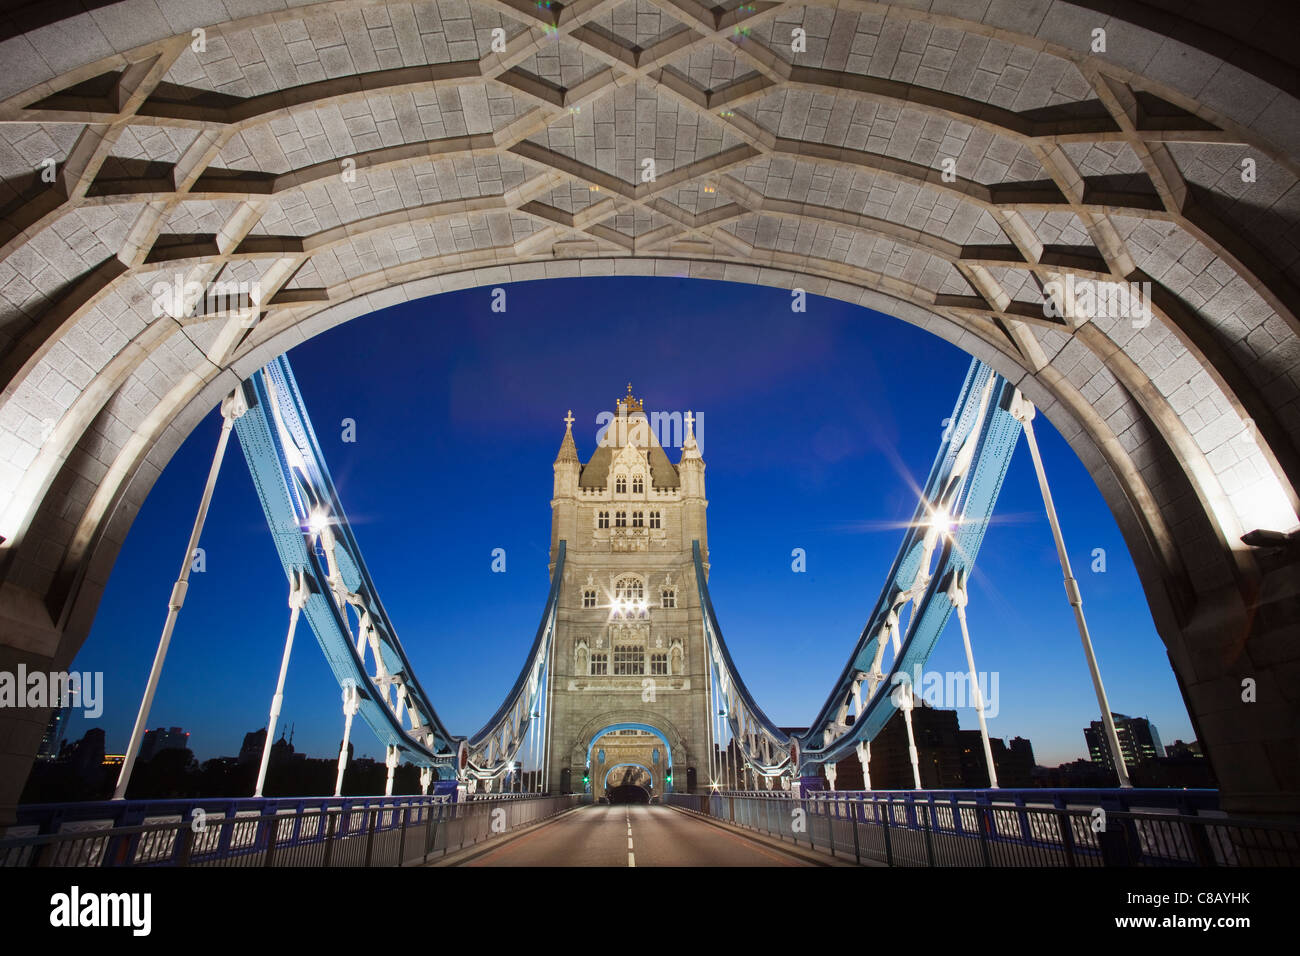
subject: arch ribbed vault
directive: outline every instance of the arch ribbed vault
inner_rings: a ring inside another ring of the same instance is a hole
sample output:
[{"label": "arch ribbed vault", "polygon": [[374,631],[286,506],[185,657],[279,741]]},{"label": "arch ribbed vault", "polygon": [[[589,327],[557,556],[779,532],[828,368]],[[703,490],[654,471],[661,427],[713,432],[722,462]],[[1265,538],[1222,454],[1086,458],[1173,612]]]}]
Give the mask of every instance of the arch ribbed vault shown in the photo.
[{"label": "arch ribbed vault", "polygon": [[[1295,556],[1246,546],[1244,532],[1295,528],[1300,462],[1300,84],[1292,55],[1264,15],[1187,13],[1172,3],[1037,2],[748,2],[706,7],[690,0],[337,2],[132,0],[33,4],[0,26],[0,610],[0,666],[63,667],[83,641],[118,548],[152,483],[186,433],[237,381],[308,335],[387,304],[453,289],[556,276],[664,273],[797,288],[870,306],[927,328],[984,359],[1024,388],[1087,463],[1126,535],[1194,721],[1233,809],[1294,811],[1300,791],[1300,615]],[[1049,316],[1069,280],[1149,283],[1150,321]],[[13,804],[44,725],[42,715],[7,711],[0,720],[0,824]],[[1257,682],[1257,702],[1241,702],[1245,677]],[[168,283],[190,290],[158,307]]]}]

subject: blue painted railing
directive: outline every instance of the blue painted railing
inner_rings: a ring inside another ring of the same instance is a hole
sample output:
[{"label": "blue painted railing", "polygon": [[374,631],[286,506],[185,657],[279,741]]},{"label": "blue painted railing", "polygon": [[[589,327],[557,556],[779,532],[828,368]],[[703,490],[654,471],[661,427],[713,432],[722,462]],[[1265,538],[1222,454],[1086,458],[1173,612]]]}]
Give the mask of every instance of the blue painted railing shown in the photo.
[{"label": "blue painted railing", "polygon": [[326,810],[364,811],[376,809],[389,810],[446,803],[455,797],[439,796],[405,795],[392,797],[376,796],[268,798],[196,798],[74,802],[24,805],[17,808],[16,826],[26,828],[36,825],[40,834],[58,833],[66,823],[111,821],[113,827],[138,826],[160,818],[179,817],[187,822],[193,819],[195,810],[201,810],[204,815],[228,818],[256,814],[270,816]]}]

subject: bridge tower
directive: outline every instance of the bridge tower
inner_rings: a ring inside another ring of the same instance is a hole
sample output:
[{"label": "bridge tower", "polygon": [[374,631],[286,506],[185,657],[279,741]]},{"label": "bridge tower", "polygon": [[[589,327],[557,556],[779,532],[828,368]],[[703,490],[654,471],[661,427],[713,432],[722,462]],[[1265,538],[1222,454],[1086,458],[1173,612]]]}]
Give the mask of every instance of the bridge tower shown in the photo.
[{"label": "bridge tower", "polygon": [[[710,747],[707,678],[701,612],[692,561],[692,542],[698,539],[708,569],[704,468],[691,413],[647,413],[629,385],[611,421],[596,435],[596,447],[584,465],[573,437],[571,411],[554,469],[550,570],[554,571],[559,541],[566,541],[566,558],[557,614],[550,709],[549,789],[583,792],[585,774],[594,795],[601,795],[606,768],[616,763],[644,766],[652,775],[656,795],[665,792],[665,770],[672,768],[672,790],[687,790],[688,768],[696,768],[701,786],[707,783]],[[664,446],[681,449],[678,463],[672,463]]]}]

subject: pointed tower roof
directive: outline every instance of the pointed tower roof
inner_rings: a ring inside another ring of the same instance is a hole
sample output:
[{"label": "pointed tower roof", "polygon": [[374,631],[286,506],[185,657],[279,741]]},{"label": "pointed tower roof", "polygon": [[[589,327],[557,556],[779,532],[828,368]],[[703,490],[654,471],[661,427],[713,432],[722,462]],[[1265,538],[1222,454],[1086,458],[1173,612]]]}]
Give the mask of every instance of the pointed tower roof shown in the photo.
[{"label": "pointed tower roof", "polygon": [[680,488],[680,476],[651,429],[642,400],[633,396],[631,383],[627,383],[627,395],[620,397],[616,403],[618,415],[615,423],[611,423],[602,440],[580,473],[579,486],[583,488],[600,488],[606,486],[610,469],[616,457],[628,443],[625,435],[620,439],[620,428],[615,427],[618,420],[645,421],[647,426],[637,432],[644,444],[642,451],[649,465],[651,484],[656,489]]},{"label": "pointed tower roof", "polygon": [[566,424],[566,431],[555,463],[568,463],[579,464],[579,460],[574,439],[573,439],[571,427],[574,420],[571,409],[564,420]]}]

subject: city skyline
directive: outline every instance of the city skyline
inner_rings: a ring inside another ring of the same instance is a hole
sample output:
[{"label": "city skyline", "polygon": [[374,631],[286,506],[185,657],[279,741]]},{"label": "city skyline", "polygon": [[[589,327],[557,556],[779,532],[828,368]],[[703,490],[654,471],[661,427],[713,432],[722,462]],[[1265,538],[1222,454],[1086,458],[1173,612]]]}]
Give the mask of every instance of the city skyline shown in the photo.
[{"label": "city skyline", "polygon": [[[451,294],[379,312],[319,336],[289,353],[327,458],[385,604],[439,713],[455,733],[473,732],[514,678],[546,594],[545,535],[551,466],[569,413],[581,455],[594,450],[601,419],[630,381],[648,409],[701,414],[709,485],[713,592],[724,634],[755,697],[777,724],[806,724],[855,639],[915,501],[912,485],[925,475],[969,358],[930,334],[868,310],[810,296],[807,315],[791,314],[787,292],[713,282],[624,278],[507,285],[508,312],[493,314],[489,288]],[[194,727],[200,758],[230,753],[247,728],[264,726],[287,619],[284,583],[241,456],[232,453],[223,470],[204,539],[206,570],[195,575],[149,725]],[[972,587],[971,626],[978,670],[1001,675],[1001,713],[989,723],[994,737],[1030,736],[1044,766],[1086,756],[1077,728],[1098,716],[1027,454],[1017,451]],[[1114,710],[1148,715],[1174,738],[1194,736],[1119,532],[1087,471],[1041,415],[1040,437]],[[119,557],[97,620],[75,666],[107,671],[105,725],[112,750],[125,745],[183,542],[217,429],[210,415],[186,441],[151,493]],[[301,749],[327,757],[342,733],[336,688],[314,643],[299,631],[281,720],[297,723]],[[937,672],[966,670],[953,624],[928,666]],[[430,515],[411,479],[421,465],[433,476],[427,498],[458,501],[457,511]],[[205,651],[223,639],[241,665],[203,664]],[[457,594],[468,601],[432,612],[421,596]],[[923,370],[919,387],[890,355],[905,354]],[[616,330],[594,303],[623,303]],[[489,571],[494,547],[506,549],[507,573]],[[807,551],[808,572],[791,572],[791,549]],[[450,556],[438,542],[462,540],[465,557]],[[359,755],[378,750],[362,731],[354,738]],[[207,697],[189,698],[184,681],[202,687],[207,673]],[[753,595],[768,594],[784,612],[761,608]],[[1089,573],[1102,549],[1106,573]],[[969,708],[961,711],[963,729],[975,724]],[[494,634],[482,647],[466,636]],[[789,668],[791,652],[807,666]],[[245,617],[257,635],[239,631]],[[69,734],[85,732],[79,716]]]}]

